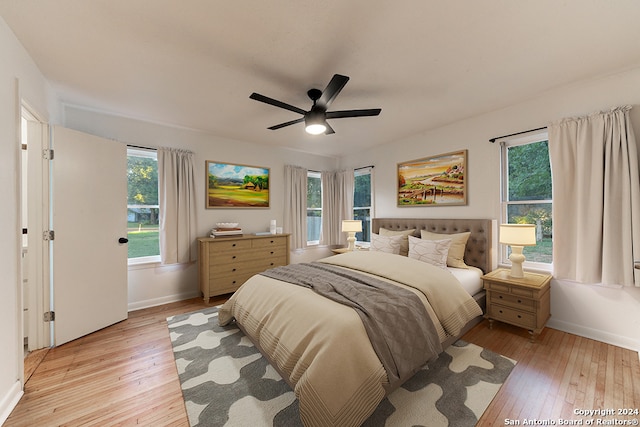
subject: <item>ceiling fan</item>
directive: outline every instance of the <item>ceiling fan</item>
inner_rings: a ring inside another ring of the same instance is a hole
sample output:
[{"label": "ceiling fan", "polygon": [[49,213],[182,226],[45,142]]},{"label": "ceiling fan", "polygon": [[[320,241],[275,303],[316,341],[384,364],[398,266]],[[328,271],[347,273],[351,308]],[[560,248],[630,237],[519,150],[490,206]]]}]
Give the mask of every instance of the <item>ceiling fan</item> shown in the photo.
[{"label": "ceiling fan", "polygon": [[301,118],[269,127],[270,130],[275,130],[298,123],[305,122],[305,129],[307,133],[316,135],[324,133],[328,135],[335,133],[332,127],[327,123],[327,119],[347,118],[352,117],[377,116],[381,113],[381,108],[373,109],[366,109],[335,111],[327,111],[330,105],[349,80],[349,77],[337,74],[335,74],[323,92],[318,89],[311,89],[306,93],[313,102],[312,108],[308,111],[254,92],[249,98],[304,115]]}]

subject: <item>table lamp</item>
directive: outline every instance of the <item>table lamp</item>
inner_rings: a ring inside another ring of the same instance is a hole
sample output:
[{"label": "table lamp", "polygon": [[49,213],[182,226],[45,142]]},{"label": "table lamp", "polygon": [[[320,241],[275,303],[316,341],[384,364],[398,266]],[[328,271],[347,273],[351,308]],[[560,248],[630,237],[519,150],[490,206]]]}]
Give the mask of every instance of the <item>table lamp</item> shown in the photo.
[{"label": "table lamp", "polygon": [[511,246],[512,251],[509,258],[512,263],[510,276],[514,278],[524,278],[522,263],[526,260],[522,252],[524,246],[532,246],[536,245],[536,226],[532,224],[500,224],[500,235],[499,242]]},{"label": "table lamp", "polygon": [[342,231],[348,233],[348,239],[347,237],[348,247],[348,251],[353,251],[355,248],[355,234],[362,231],[362,220],[342,220]]}]

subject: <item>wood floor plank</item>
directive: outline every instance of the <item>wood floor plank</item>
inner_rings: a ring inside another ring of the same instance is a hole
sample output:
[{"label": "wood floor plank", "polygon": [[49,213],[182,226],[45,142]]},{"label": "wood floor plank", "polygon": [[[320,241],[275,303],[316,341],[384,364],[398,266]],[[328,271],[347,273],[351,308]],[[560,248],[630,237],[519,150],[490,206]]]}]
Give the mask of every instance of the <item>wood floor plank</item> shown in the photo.
[{"label": "wood floor plank", "polygon": [[[193,311],[208,307],[199,298],[131,312],[127,320],[48,351],[37,367],[29,367],[34,372],[25,387],[25,394],[6,422],[5,426],[157,426],[184,427],[188,424],[165,318],[174,315]],[[496,322],[491,330],[484,321],[467,333],[463,339],[516,360],[516,366],[479,421],[478,426],[504,425],[504,419],[581,419],[574,414],[574,409],[626,408],[640,408],[640,363],[635,352],[548,328],[544,329],[535,343],[530,343],[528,333],[522,329]],[[210,306],[224,302],[225,296],[211,301]]]}]

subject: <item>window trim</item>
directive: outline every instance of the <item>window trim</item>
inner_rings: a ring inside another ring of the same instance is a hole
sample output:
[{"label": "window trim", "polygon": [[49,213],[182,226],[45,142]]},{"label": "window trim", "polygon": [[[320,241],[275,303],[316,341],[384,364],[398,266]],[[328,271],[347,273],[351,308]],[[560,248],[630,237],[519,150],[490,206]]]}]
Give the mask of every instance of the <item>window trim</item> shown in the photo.
[{"label": "window trim", "polygon": [[[144,148],[127,146],[127,159],[129,156],[133,157],[150,158],[157,161],[157,150],[152,148]],[[158,255],[145,256],[141,257],[127,258],[128,266],[134,266],[146,264],[157,264],[161,262],[161,257],[159,253]],[[157,208],[159,216],[160,209],[160,205],[133,205],[127,204],[127,210],[130,208]],[[160,250],[160,244],[158,249]]]},{"label": "window trim", "polygon": [[[308,211],[320,211],[320,219],[322,219],[322,211],[323,213],[322,204],[322,172],[307,170],[307,182],[309,178],[320,179],[320,200],[321,208],[310,208],[307,204],[305,215],[305,224],[308,226],[306,222],[308,219]],[[308,240],[308,234],[307,236],[307,246],[319,246],[321,240]],[[322,230],[322,226],[321,224],[319,236],[321,236]]]},{"label": "window trim", "polygon": [[[370,175],[370,206],[355,206],[355,183],[354,186],[354,200],[353,213],[352,211],[353,218],[356,218],[355,211],[356,213],[356,209],[369,209],[369,226],[368,228],[371,234],[372,219],[374,218],[374,166],[369,166],[356,169],[354,169],[354,183],[356,177],[360,175]],[[371,236],[369,236],[369,241],[358,241],[358,243],[364,243],[366,247],[366,245],[370,243]]]},{"label": "window trim", "polygon": [[[507,148],[514,147],[544,141],[548,141],[548,129],[538,130],[515,137],[505,138],[495,141],[500,143],[500,224],[508,223],[508,209],[509,205],[540,203],[540,204],[549,203],[553,207],[553,199],[528,200],[508,201],[508,182],[507,184],[508,173]],[[522,266],[530,270],[535,270],[545,272],[549,272],[553,271],[553,263],[548,263],[536,262],[525,260]],[[498,256],[499,264],[510,266],[511,262],[508,259],[508,250],[507,245],[498,243]]]}]

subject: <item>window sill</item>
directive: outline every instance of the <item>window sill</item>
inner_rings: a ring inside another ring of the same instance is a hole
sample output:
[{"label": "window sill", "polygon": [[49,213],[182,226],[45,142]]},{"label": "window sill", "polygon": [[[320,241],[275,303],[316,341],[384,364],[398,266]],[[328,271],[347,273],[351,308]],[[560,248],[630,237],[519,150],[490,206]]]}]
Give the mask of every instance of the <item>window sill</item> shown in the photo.
[{"label": "window sill", "polygon": [[159,255],[157,256],[152,256],[128,259],[128,266],[129,270],[131,270],[155,267],[161,265],[161,259]]}]

